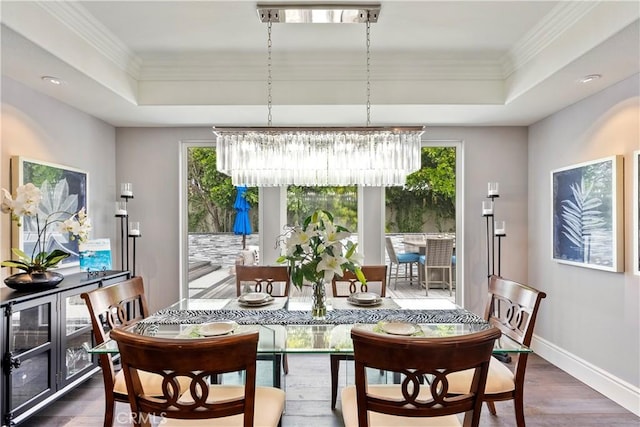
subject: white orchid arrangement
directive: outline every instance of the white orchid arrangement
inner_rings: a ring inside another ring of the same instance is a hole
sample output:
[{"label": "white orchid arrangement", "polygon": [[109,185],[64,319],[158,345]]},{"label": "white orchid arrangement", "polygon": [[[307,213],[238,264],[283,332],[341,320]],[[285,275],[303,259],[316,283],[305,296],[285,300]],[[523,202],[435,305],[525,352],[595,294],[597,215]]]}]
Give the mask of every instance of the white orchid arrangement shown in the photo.
[{"label": "white orchid arrangement", "polygon": [[321,279],[329,283],[336,275],[341,277],[345,270],[353,272],[361,283],[367,283],[360,267],[364,259],[357,251],[357,245],[348,239],[351,234],[345,227],[334,224],[332,215],[328,211],[318,210],[305,219],[302,226],[295,226],[280,238],[286,252],[276,262],[288,264],[292,283],[301,290],[305,282],[318,283]]},{"label": "white orchid arrangement", "polygon": [[[41,228],[41,213],[39,213],[39,206],[42,199],[41,190],[32,183],[28,183],[17,188],[15,200],[10,192],[3,188],[0,209],[3,213],[10,213],[12,221],[21,226],[23,217],[34,217],[36,226],[37,240],[30,256],[18,248],[12,248],[13,253],[19,260],[9,260],[1,262],[0,266],[18,268],[28,273],[43,272],[55,267],[64,259],[71,255],[67,252],[58,248],[48,253],[45,249],[48,229],[56,223],[60,233],[69,233],[71,240],[85,241],[91,229],[91,224],[84,207],[75,213],[60,211],[50,213],[43,218],[44,224]],[[65,214],[70,216],[64,220],[59,218]]]}]

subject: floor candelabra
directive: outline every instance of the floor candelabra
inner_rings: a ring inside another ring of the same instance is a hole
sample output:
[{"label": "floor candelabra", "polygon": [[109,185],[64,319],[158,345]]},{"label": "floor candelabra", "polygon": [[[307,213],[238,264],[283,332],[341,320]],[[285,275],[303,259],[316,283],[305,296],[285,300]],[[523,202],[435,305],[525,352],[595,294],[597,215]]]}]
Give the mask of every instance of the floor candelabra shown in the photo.
[{"label": "floor candelabra", "polygon": [[[489,182],[487,196],[488,200],[482,201],[482,214],[486,219],[486,223],[487,233],[486,237],[487,253],[487,277],[489,282],[491,275],[496,274],[496,262],[497,264],[497,275],[501,277],[501,244],[502,238],[506,237],[506,224],[504,220],[499,221],[495,221],[495,199],[499,197],[499,184],[496,182]],[[506,353],[495,353],[494,357],[503,362],[508,363],[511,361],[511,357]],[[497,240],[497,257],[496,254],[496,238]]]},{"label": "floor candelabra", "polygon": [[[486,235],[487,257],[487,279],[492,275],[496,274],[496,263],[497,265],[497,275],[501,276],[501,242],[502,238],[506,237],[506,226],[505,221],[495,221],[495,199],[499,198],[499,184],[496,182],[489,182],[487,196],[488,200],[482,201],[482,216],[486,218]],[[497,240],[497,257],[496,254],[496,238]]]},{"label": "floor candelabra", "polygon": [[[128,222],[128,201],[134,198],[131,183],[122,183],[120,193],[121,201],[116,201],[116,217],[120,219],[120,251],[121,261],[120,265],[122,270],[129,270],[132,265],[132,275],[136,276],[136,239],[141,237],[140,226],[140,222]],[[129,239],[133,239],[133,251],[130,253]],[[132,259],[130,265],[130,257]]]}]

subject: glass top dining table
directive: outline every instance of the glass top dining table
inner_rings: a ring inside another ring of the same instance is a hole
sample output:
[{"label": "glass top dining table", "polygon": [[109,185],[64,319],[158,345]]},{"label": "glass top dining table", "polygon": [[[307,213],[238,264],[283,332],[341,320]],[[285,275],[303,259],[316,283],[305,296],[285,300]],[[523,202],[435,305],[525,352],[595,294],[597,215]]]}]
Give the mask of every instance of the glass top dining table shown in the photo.
[{"label": "glass top dining table", "polygon": [[[383,298],[383,302],[375,307],[362,307],[350,305],[346,298],[329,298],[326,319],[313,319],[310,312],[311,302],[309,298],[275,297],[271,304],[260,307],[242,307],[237,299],[183,299],[170,306],[155,313],[130,327],[135,333],[166,338],[197,338],[218,333],[241,333],[248,330],[259,330],[258,353],[273,354],[289,354],[354,353],[349,331],[355,326],[368,328],[375,332],[426,337],[446,337],[468,334],[491,327],[485,320],[445,299],[407,298]],[[494,353],[519,353],[532,351],[504,335],[495,344]],[[90,354],[118,353],[117,343],[110,340],[89,350]]]}]

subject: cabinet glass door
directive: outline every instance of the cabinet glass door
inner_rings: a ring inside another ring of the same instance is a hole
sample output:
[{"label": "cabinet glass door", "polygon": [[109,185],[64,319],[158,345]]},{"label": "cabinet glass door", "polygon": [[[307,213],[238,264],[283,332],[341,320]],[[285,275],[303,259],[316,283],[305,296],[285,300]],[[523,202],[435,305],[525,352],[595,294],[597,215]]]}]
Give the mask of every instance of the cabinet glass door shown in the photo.
[{"label": "cabinet glass door", "polygon": [[62,319],[63,327],[61,362],[64,381],[73,380],[75,376],[79,375],[96,366],[92,357],[87,351],[93,346],[92,329],[91,322],[88,310],[80,295],[83,292],[89,291],[97,287],[97,285],[62,294],[62,299],[61,299],[63,315]]},{"label": "cabinet glass door", "polygon": [[10,400],[10,410],[20,412],[49,395],[55,391],[53,363],[52,332],[51,325],[54,324],[53,297],[45,302],[31,307],[18,305],[13,306],[9,320],[9,336],[8,351],[10,375],[8,376]]}]

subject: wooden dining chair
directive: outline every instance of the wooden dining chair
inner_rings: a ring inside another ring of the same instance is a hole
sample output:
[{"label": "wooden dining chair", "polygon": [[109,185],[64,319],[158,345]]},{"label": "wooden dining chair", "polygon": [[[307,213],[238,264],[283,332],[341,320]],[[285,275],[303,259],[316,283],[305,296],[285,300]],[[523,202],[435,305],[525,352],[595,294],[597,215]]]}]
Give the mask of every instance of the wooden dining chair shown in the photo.
[{"label": "wooden dining chair", "polygon": [[245,285],[249,287],[254,292],[266,292],[273,296],[288,296],[290,288],[290,276],[286,266],[256,266],[236,265],[236,293],[239,297],[243,292]]},{"label": "wooden dining chair", "polygon": [[[344,388],[341,397],[343,418],[345,427],[392,426],[431,426],[444,427],[461,425],[456,415],[464,412],[464,427],[478,427],[489,363],[495,340],[501,336],[500,330],[494,327],[472,334],[441,338],[409,337],[377,333],[354,327],[351,332],[354,347],[355,369],[355,385]],[[450,396],[447,379],[451,374],[463,370],[473,370],[472,386],[464,395]],[[401,379],[400,384],[371,384],[367,372],[368,368],[396,373]]]},{"label": "wooden dining chair", "polygon": [[[89,311],[95,344],[99,345],[109,340],[110,333],[117,328],[131,325],[149,315],[148,309],[144,292],[143,280],[139,275],[130,279],[105,287],[81,294],[81,298],[84,300]],[[104,427],[112,427],[114,418],[115,402],[129,402],[128,392],[122,370],[116,372],[111,354],[99,354],[99,362],[102,369],[105,394],[105,406]],[[148,393],[159,393],[161,388],[161,377],[151,376],[140,376]]]},{"label": "wooden dining chair", "polygon": [[[241,296],[244,291],[245,286],[248,286],[252,292],[266,292],[273,296],[285,297],[289,295],[290,285],[290,275],[286,266],[256,266],[236,265],[236,296]],[[288,361],[286,354],[282,356],[278,354],[276,355],[261,355],[258,359],[263,360],[273,358],[276,363],[274,365],[274,384],[279,385],[279,368],[281,359],[284,373],[288,375]]]},{"label": "wooden dining chair", "polygon": [[[132,420],[135,426],[151,426],[150,415],[162,418],[158,424],[167,427],[176,426],[273,427],[277,426],[283,413],[285,401],[285,391],[272,387],[256,387],[256,360],[259,335],[258,330],[242,333],[198,339],[163,338],[144,336],[122,329],[112,331],[112,338],[118,343],[122,367],[129,392]],[[148,394],[142,386],[141,373],[157,375],[163,379],[162,395],[157,396]],[[244,378],[243,385],[210,384],[209,379],[231,372],[241,372]],[[190,379],[186,392],[181,393],[180,377]]]},{"label": "wooden dining chair", "polygon": [[[366,279],[366,283],[360,283],[355,274],[349,271],[345,271],[342,277],[334,276],[332,283],[332,290],[334,298],[348,297],[355,292],[376,292],[382,297],[386,296],[387,276],[387,265],[369,265],[360,267]],[[331,379],[331,408],[335,410],[337,399],[339,365],[341,360],[353,360],[353,355],[335,353],[330,355]]]},{"label": "wooden dining chair", "polygon": [[[546,297],[545,293],[526,285],[494,275],[490,277],[488,300],[485,312],[485,318],[494,326],[500,329],[503,334],[523,345],[529,347],[531,343],[534,328],[541,300]],[[516,422],[518,427],[525,427],[524,408],[524,390],[526,367],[529,353],[518,353],[513,371],[493,356],[491,360],[485,395],[485,399],[492,414],[496,416],[495,401],[514,400],[514,406]],[[450,381],[450,389],[452,393],[464,393],[468,388],[470,381],[470,372],[462,372],[452,377]]]},{"label": "wooden dining chair", "polygon": [[374,292],[378,294],[382,297],[386,297],[387,277],[387,265],[366,265],[361,267],[362,272],[366,279],[366,283],[360,283],[358,279],[354,273],[347,270],[343,272],[343,276],[334,276],[332,283],[332,293],[333,297],[347,297],[356,292]]}]

